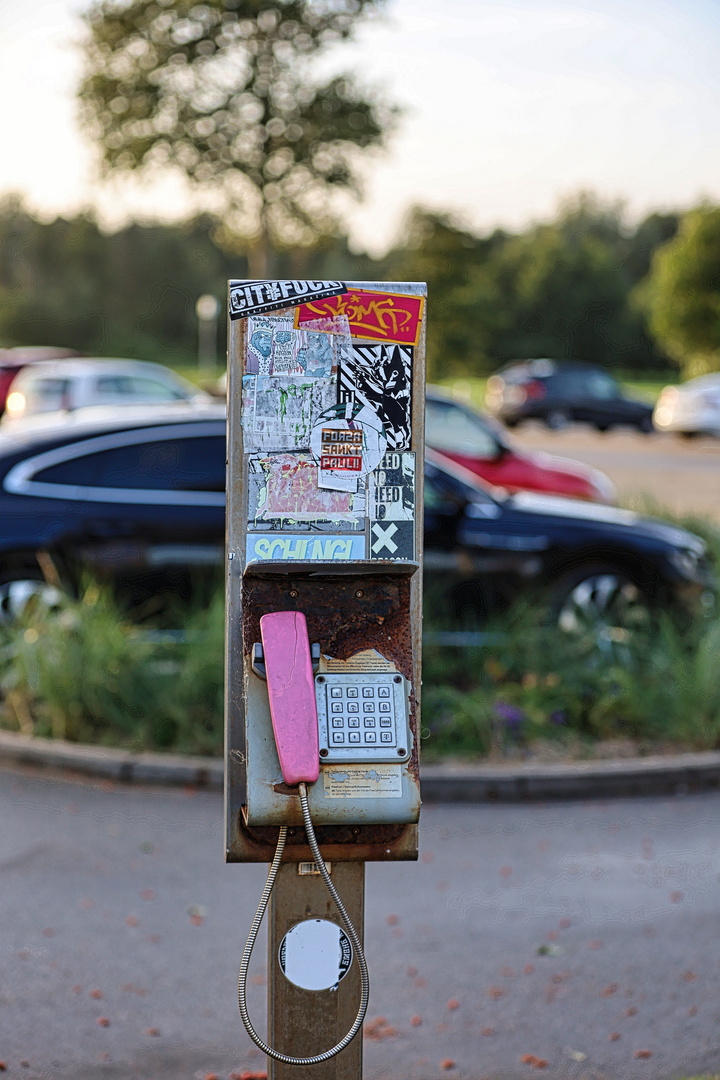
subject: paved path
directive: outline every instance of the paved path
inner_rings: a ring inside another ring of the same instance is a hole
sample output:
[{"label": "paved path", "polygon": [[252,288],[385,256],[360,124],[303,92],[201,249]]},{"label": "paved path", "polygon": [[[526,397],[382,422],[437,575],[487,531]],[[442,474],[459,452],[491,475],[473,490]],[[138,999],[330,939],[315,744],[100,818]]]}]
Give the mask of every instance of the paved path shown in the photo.
[{"label": "paved path", "polygon": [[720,523],[720,439],[707,437],[686,441],[670,435],[655,434],[648,436],[625,430],[615,430],[601,435],[585,425],[574,425],[556,433],[536,424],[530,424],[509,432],[509,437],[523,448],[543,451],[580,461],[604,471],[613,480],[621,497],[651,496],[659,504],[680,513],[689,513],[707,516]]},{"label": "paved path", "polygon": [[[677,1077],[720,1070],[720,949],[718,889],[720,870],[720,795],[510,806],[426,806],[423,810],[419,864],[368,865],[367,948],[373,983],[369,1017],[382,1038],[366,1038],[365,1076],[379,1080],[447,1076],[512,1080],[537,1073],[520,1059],[526,1053],[550,1064],[544,1076],[591,1080]],[[53,780],[27,771],[0,771],[0,1055],[11,1077],[87,1080],[105,1076],[141,1080],[177,1080],[265,1067],[242,1030],[236,1007],[236,967],[264,878],[265,867],[223,864],[220,795]],[[264,1013],[264,948],[259,946],[251,989],[251,1009],[258,1018]],[[457,1063],[451,1072],[440,1068],[446,1058]]]}]

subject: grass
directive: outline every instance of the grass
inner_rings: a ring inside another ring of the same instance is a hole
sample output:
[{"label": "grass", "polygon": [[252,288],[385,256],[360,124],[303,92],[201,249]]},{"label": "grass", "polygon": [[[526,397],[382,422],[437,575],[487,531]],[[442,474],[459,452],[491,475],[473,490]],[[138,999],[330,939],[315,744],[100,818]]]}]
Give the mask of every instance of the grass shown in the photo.
[{"label": "grass", "polygon": [[28,734],[140,750],[171,749],[186,753],[221,754],[223,737],[224,601],[219,592],[207,607],[185,612],[185,643],[158,644],[119,608],[109,592],[90,584],[77,601],[67,601],[58,612],[28,611],[19,629],[5,633],[0,654],[0,672],[4,694],[0,717],[3,726]]},{"label": "grass", "polygon": [[[425,580],[425,630],[480,629],[491,635],[483,647],[460,648],[434,644],[429,633],[424,651],[422,737],[425,756],[525,756],[540,752],[575,757],[592,755],[600,742],[620,743],[641,753],[661,749],[714,749],[720,746],[720,614],[713,610],[682,626],[665,617],[636,632],[619,629],[575,637],[548,623],[544,607],[530,599],[490,624],[452,613],[446,581],[430,576]],[[205,602],[176,609],[171,625],[183,628],[179,639],[147,632],[168,622],[168,613],[127,613],[107,590],[89,582],[76,600],[66,600],[58,611],[28,607],[20,625],[0,632],[0,726],[34,735],[141,750],[171,749],[182,753],[221,754],[223,742],[224,596],[218,589],[205,594]],[[709,520],[671,514],[647,499],[635,507],[703,535],[720,567],[720,532]]]}]

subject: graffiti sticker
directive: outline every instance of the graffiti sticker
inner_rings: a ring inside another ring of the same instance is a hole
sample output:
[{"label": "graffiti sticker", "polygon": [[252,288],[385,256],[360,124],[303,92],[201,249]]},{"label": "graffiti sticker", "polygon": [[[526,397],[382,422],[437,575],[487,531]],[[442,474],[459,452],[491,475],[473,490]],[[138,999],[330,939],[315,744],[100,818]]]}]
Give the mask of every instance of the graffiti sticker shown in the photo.
[{"label": "graffiti sticker", "polygon": [[317,417],[325,412],[336,397],[336,379],[305,378],[246,375],[243,379],[243,404],[242,421],[245,452],[306,450],[310,448],[311,432]]},{"label": "graffiti sticker", "polygon": [[366,475],[378,466],[386,449],[387,442],[381,421],[369,405],[358,409],[348,404],[344,406],[336,406],[319,416],[311,431],[310,448],[319,467],[319,486],[339,490],[356,491],[358,478]]},{"label": "graffiti sticker", "polygon": [[309,455],[280,454],[250,457],[248,464],[248,527],[258,529],[298,527],[308,531],[322,529],[339,531],[364,530],[366,505],[364,480],[360,481],[356,493],[319,488],[318,483],[318,465]]},{"label": "graffiti sticker", "polygon": [[334,335],[307,330],[295,330],[291,317],[277,316],[257,316],[248,319],[245,371],[249,374],[258,374],[266,376],[329,377],[337,367],[335,340]]},{"label": "graffiti sticker", "polygon": [[347,290],[345,283],[336,281],[276,280],[234,280],[229,282],[229,313],[231,321],[254,315],[291,307],[306,301],[317,300],[342,294]]},{"label": "graffiti sticker", "polygon": [[414,522],[390,522],[374,522],[371,527],[370,546],[370,558],[375,559],[413,560],[415,556],[414,545]]},{"label": "graffiti sticker", "polygon": [[339,316],[347,316],[353,338],[372,340],[415,346],[419,340],[425,299],[419,296],[393,293],[371,292],[360,289],[350,288],[342,294],[328,295],[325,299],[299,302],[295,314],[295,326],[300,327],[308,321]]},{"label": "graffiti sticker", "polygon": [[368,516],[376,521],[413,521],[415,514],[415,453],[385,453],[380,465],[370,476]]},{"label": "graffiti sticker", "polygon": [[378,415],[383,424],[389,449],[396,450],[408,449],[411,444],[412,367],[413,348],[409,346],[363,344],[355,342],[349,354],[343,356],[340,366],[338,383],[339,401],[369,405]]},{"label": "graffiti sticker", "polygon": [[296,534],[287,534],[281,535],[270,533],[266,534],[248,534],[246,540],[246,562],[287,560],[302,561],[341,561],[360,560],[365,558],[365,534],[359,534],[311,536]]}]

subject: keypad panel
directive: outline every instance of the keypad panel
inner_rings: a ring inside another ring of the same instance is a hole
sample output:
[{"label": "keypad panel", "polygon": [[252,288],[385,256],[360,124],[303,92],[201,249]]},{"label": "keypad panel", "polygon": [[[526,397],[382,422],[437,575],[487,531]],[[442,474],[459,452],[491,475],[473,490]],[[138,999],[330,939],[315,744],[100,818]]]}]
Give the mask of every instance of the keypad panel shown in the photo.
[{"label": "keypad panel", "polygon": [[327,674],[316,676],[316,693],[318,712],[321,762],[401,762],[409,759],[411,742],[408,721],[406,679],[392,673]]}]

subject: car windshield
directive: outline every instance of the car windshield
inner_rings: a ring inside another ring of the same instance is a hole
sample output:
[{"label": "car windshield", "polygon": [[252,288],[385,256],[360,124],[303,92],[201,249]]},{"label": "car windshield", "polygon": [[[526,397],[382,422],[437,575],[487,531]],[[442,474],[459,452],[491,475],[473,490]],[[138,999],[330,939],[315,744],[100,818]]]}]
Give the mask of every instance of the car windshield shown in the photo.
[{"label": "car windshield", "polygon": [[498,450],[498,442],[480,418],[453,402],[428,399],[426,403],[426,419],[425,438],[428,445],[440,451],[464,454],[475,457],[490,458],[497,456]]},{"label": "car windshield", "polygon": [[492,495],[478,482],[476,477],[461,467],[446,468],[440,456],[426,450],[425,471],[425,508],[430,509],[437,508],[450,502],[462,506],[468,503],[494,505],[504,502],[509,496],[500,489],[492,488]]}]

